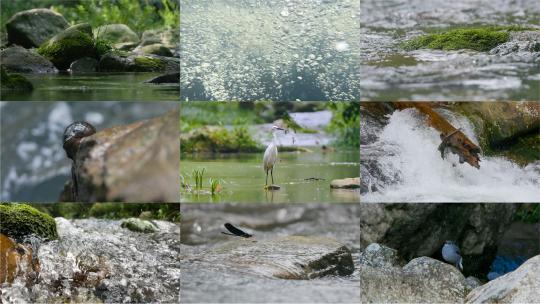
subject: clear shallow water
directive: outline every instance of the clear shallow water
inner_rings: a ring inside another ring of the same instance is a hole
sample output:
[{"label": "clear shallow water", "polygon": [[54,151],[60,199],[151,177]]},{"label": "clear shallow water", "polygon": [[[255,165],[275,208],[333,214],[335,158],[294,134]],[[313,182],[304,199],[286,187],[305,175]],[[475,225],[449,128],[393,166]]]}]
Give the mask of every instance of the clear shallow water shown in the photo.
[{"label": "clear shallow water", "polygon": [[131,123],[139,120],[146,119],[161,115],[167,111],[178,107],[176,103],[165,102],[159,103],[105,102],[58,102],[54,103],[42,102],[1,102],[0,107],[1,122],[0,157],[1,162],[0,173],[0,200],[5,201],[42,202],[56,202],[65,182],[70,179],[71,162],[67,157],[62,147],[62,135],[66,126],[75,121],[83,120],[91,123],[99,130],[112,126]]},{"label": "clear shallow water", "polygon": [[353,101],[359,99],[359,0],[330,1],[326,0],[274,0],[266,1],[204,0],[204,1],[181,1],[181,100],[267,100],[285,101],[294,100],[340,100]]},{"label": "clear shallow water", "polygon": [[161,74],[157,73],[108,73],[74,74],[60,73],[62,74],[22,74],[31,81],[34,86],[33,92],[2,91],[1,100],[14,101],[178,101],[179,90],[177,85],[170,85],[166,84],[160,85],[143,83]]},{"label": "clear shallow water", "polygon": [[534,0],[498,1],[442,1],[367,0],[362,2],[361,19],[361,41],[362,79],[361,84],[362,100],[457,100],[538,100],[540,92],[539,53],[523,52],[502,56],[470,51],[455,51],[421,50],[407,52],[399,48],[399,44],[412,37],[443,29],[476,25],[500,25],[517,24],[525,26],[538,26],[540,22],[540,3]]},{"label": "clear shallow water", "polygon": [[[42,243],[38,252],[41,269],[38,283],[30,288],[25,287],[24,277],[18,277],[11,286],[2,286],[1,300],[5,303],[63,303],[67,302],[88,303],[106,302],[111,303],[148,303],[152,302],[177,303],[180,290],[180,262],[179,258],[180,246],[179,232],[180,228],[177,224],[163,221],[153,221],[159,228],[158,232],[148,234],[133,232],[120,227],[121,221],[92,219],[72,220],[56,218],[60,240]],[[86,273],[86,279],[81,280],[81,273]]]},{"label": "clear shallow water", "polygon": [[[540,161],[521,167],[506,158],[481,156],[480,170],[465,164],[459,164],[458,157],[451,153],[443,160],[437,148],[440,143],[439,133],[435,129],[427,127],[416,110],[408,109],[401,111],[395,111],[390,117],[387,125],[383,126],[364,124],[360,127],[367,133],[369,128],[374,128],[370,133],[378,133],[376,141],[361,145],[361,179],[378,189],[378,191],[362,193],[361,202],[537,202],[540,195]],[[472,141],[477,142],[472,126],[468,121],[447,111],[441,111],[454,126],[461,128]]]},{"label": "clear shallow water", "polygon": [[[305,152],[301,153],[291,152],[284,152],[279,154],[280,161],[274,169],[274,184],[279,185],[282,189],[274,191],[264,191],[265,173],[262,167],[262,161],[263,153],[221,155],[194,157],[184,155],[181,160],[181,173],[190,184],[194,184],[191,174],[194,169],[206,168],[203,186],[208,190],[209,186],[208,178],[212,177],[223,180],[221,193],[213,197],[209,194],[198,194],[181,191],[181,202],[236,202],[259,203],[281,203],[288,202],[301,203],[324,202],[359,202],[359,192],[352,190],[330,190],[330,182],[334,179],[352,177],[357,177],[359,173],[359,160],[358,152],[352,151],[336,151],[325,153],[319,149],[315,148],[313,153]],[[305,180],[310,178],[321,178],[325,180]],[[271,183],[270,175],[267,182]]]},{"label": "clear shallow water", "polygon": [[[183,219],[181,231],[182,235],[181,268],[182,272],[181,295],[181,303],[232,303],[274,303],[278,302],[295,303],[312,303],[316,302],[333,303],[360,303],[360,286],[358,266],[360,249],[359,244],[360,233],[359,224],[359,204],[314,204],[292,205],[267,205],[263,207],[256,205],[223,205],[183,204],[182,209]],[[216,246],[220,246],[231,239],[221,233],[224,222],[230,222],[252,232],[257,239],[267,239],[289,235],[322,236],[333,238],[346,245],[352,252],[356,270],[352,275],[341,277],[331,276],[310,280],[288,280],[265,277],[236,270],[223,271],[219,266],[205,263],[204,259],[192,259],[192,257],[200,254]]]}]

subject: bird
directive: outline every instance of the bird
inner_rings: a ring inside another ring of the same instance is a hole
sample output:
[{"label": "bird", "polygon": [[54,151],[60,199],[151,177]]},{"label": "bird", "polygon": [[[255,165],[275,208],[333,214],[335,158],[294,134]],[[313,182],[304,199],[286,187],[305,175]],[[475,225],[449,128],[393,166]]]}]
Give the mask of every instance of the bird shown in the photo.
[{"label": "bird", "polygon": [[284,131],[284,129],[274,125],[271,130],[273,138],[272,142],[268,146],[265,151],[263,159],[263,167],[266,173],[266,177],[265,186],[267,186],[268,172],[270,171],[272,182],[274,185],[273,176],[273,169],[278,158],[277,142],[276,133],[278,131]]},{"label": "bird", "polygon": [[461,271],[463,271],[462,258],[460,254],[460,250],[458,246],[452,241],[447,240],[443,246],[442,249],[442,256],[445,261],[452,264]]}]

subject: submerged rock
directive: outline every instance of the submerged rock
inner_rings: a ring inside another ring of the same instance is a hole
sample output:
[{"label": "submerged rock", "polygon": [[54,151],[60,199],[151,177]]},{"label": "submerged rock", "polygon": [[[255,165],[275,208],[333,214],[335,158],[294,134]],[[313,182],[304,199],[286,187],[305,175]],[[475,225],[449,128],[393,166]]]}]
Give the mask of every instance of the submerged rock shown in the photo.
[{"label": "submerged rock", "polygon": [[39,47],[38,52],[53,63],[59,70],[67,70],[72,62],[78,59],[86,57],[96,57],[97,55],[95,44],[92,34],[92,29],[90,25],[86,23],[74,25],[59,33]]},{"label": "submerged rock", "polygon": [[53,240],[58,238],[56,223],[52,217],[28,205],[22,204],[4,204],[0,205],[0,217],[2,220],[0,227],[0,233],[4,234],[21,242],[25,237],[33,235],[39,237],[44,240]]},{"label": "submerged rock", "polygon": [[19,12],[11,17],[6,24],[6,28],[9,44],[16,44],[27,48],[38,47],[43,43],[69,26],[69,25],[63,16],[49,9],[38,8]]},{"label": "submerged rock", "polygon": [[25,91],[32,91],[33,87],[32,83],[23,76],[15,74],[8,74],[2,65],[0,68],[0,81],[2,90]]},{"label": "submerged rock", "polygon": [[328,275],[349,275],[353,273],[354,266],[350,250],[336,240],[323,237],[289,236],[280,238],[257,241],[241,239],[231,241],[209,251],[203,253],[195,259],[201,258],[206,262],[218,265],[231,271],[249,272],[260,275],[284,279],[311,279]]},{"label": "submerged rock", "polygon": [[124,220],[121,224],[121,228],[126,228],[132,231],[146,233],[151,233],[156,231],[157,227],[149,221],[135,218],[131,218]]},{"label": "submerged rock", "polygon": [[0,63],[8,72],[23,73],[55,73],[58,71],[51,62],[42,56],[30,50],[17,46],[13,46],[5,49],[0,52]]},{"label": "submerged rock", "polygon": [[455,240],[461,250],[463,261],[464,273],[482,278],[488,273],[491,263],[495,257],[497,246],[512,218],[516,208],[514,204],[423,204],[364,204],[361,210],[361,228],[362,232],[361,247],[365,247],[372,243],[379,243],[399,250],[402,257],[409,259],[421,256],[436,256],[446,240]]},{"label": "submerged rock", "polygon": [[174,83],[179,84],[180,74],[181,73],[167,73],[169,74],[165,74],[158,76],[157,76],[145,82],[148,83],[158,84],[167,83]]},{"label": "submerged rock", "polygon": [[360,188],[360,179],[361,178],[357,177],[356,178],[352,178],[338,179],[332,180],[330,186],[331,188],[340,189],[355,189]]},{"label": "submerged rock", "polygon": [[[149,120],[137,122],[129,125],[119,126],[99,131],[95,134],[83,138],[74,159],[75,172],[77,180],[79,200],[84,202],[95,201],[150,202],[179,202],[179,178],[178,169],[180,156],[179,151],[178,111],[171,111],[165,115]],[[70,201],[71,186],[69,184],[61,195],[62,199]]]},{"label": "submerged rock", "polygon": [[540,266],[540,254],[527,261],[514,271],[507,274],[485,284],[475,289],[467,295],[466,302],[469,303],[536,303],[540,302],[540,277],[538,273]]},{"label": "submerged rock", "polygon": [[137,34],[125,24],[108,24],[96,28],[95,30],[94,39],[100,39],[105,40],[111,43],[116,46],[123,44],[138,44],[140,40]]}]

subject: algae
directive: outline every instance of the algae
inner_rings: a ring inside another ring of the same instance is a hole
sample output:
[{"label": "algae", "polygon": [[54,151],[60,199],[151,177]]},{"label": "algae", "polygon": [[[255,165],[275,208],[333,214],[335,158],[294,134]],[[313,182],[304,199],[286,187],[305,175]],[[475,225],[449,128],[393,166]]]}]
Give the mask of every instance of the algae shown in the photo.
[{"label": "algae", "polygon": [[0,232],[21,242],[26,236],[35,235],[40,237],[45,240],[53,240],[58,238],[55,220],[50,216],[26,204],[4,203],[0,205]]},{"label": "algae", "polygon": [[165,69],[166,68],[166,64],[164,61],[157,58],[143,57],[136,57],[134,60],[136,70],[147,71],[161,71]]},{"label": "algae", "polygon": [[499,45],[508,41],[510,37],[510,32],[515,31],[522,31],[529,30],[530,28],[515,26],[493,26],[489,27],[465,28],[455,29],[443,32],[424,35],[419,37],[413,38],[407,41],[401,45],[403,49],[410,51],[424,48],[446,50],[454,50],[469,49],[482,52],[488,51]]},{"label": "algae", "polygon": [[21,75],[15,74],[8,74],[2,66],[0,69],[0,81],[2,90],[25,90],[29,91],[33,90],[33,86],[31,82]]}]

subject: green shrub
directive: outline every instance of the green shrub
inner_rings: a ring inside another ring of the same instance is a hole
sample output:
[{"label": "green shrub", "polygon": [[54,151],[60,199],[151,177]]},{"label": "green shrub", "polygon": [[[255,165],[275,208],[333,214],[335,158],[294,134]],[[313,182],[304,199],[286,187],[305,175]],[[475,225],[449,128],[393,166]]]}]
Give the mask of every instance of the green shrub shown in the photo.
[{"label": "green shrub", "polygon": [[338,146],[358,149],[360,145],[360,104],[357,102],[335,102],[327,104],[333,113],[332,119],[328,127],[329,131],[337,136],[337,138],[334,142],[334,145]]}]

